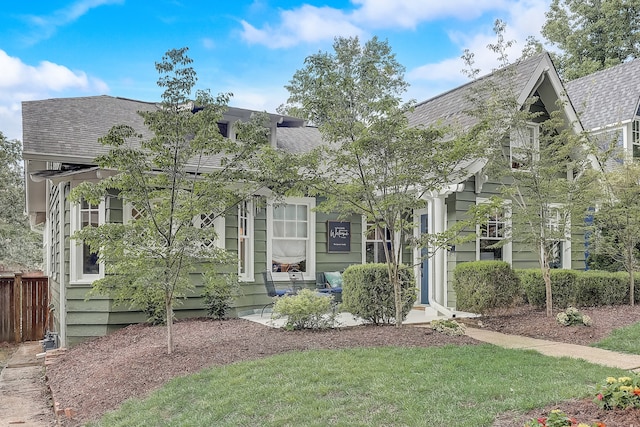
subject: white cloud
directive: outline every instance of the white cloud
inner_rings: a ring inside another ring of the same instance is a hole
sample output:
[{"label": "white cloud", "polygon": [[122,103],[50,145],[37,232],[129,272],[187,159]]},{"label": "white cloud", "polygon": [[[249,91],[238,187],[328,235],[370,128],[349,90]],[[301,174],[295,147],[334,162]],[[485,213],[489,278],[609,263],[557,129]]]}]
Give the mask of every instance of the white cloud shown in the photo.
[{"label": "white cloud", "polygon": [[352,0],[352,3],[361,6],[353,12],[354,20],[368,27],[379,28],[413,28],[421,22],[447,18],[454,18],[458,20],[473,20],[489,10],[502,10],[506,8],[507,0],[452,0],[448,1],[436,0],[419,1],[411,0]]},{"label": "white cloud", "polygon": [[47,61],[43,61],[36,66],[25,64],[18,58],[9,56],[6,52],[0,49],[0,67],[3,71],[0,75],[0,131],[9,138],[22,139],[21,122],[21,101],[43,99],[53,96],[72,96],[78,93],[85,94],[103,94],[108,92],[108,86],[102,80],[92,77],[81,71],[73,71],[64,66]]},{"label": "white cloud", "polygon": [[349,16],[340,10],[328,7],[319,7],[304,5],[298,9],[281,11],[280,16],[281,21],[277,27],[273,27],[267,24],[260,30],[244,20],[240,21],[243,27],[242,37],[251,44],[262,44],[270,48],[286,48],[302,43],[330,40],[337,36],[360,36],[365,32],[352,23]]},{"label": "white cloud", "polygon": [[79,0],[69,6],[55,11],[51,14],[46,16],[41,16],[29,15],[25,18],[36,28],[27,38],[29,43],[35,43],[41,40],[47,39],[53,35],[59,27],[66,25],[75,21],[87,13],[92,9],[100,6],[114,4],[122,4],[125,0]]},{"label": "white cloud", "polygon": [[[434,86],[446,90],[453,88],[468,81],[461,71],[466,67],[460,58],[466,48],[474,54],[474,67],[481,70],[481,75],[487,74],[499,66],[496,54],[487,48],[488,44],[496,43],[496,38],[491,25],[479,30],[475,27],[475,32],[450,31],[449,38],[459,49],[457,56],[444,59],[436,63],[425,64],[410,70],[407,74],[408,81],[413,85],[424,88]],[[528,36],[534,36],[541,40],[540,30],[545,21],[545,11],[548,10],[550,0],[520,0],[509,2],[503,20],[507,23],[504,40],[516,42],[507,50],[509,60],[513,61],[519,58]]]},{"label": "white cloud", "polygon": [[210,50],[214,49],[216,45],[214,40],[210,38],[203,38],[202,41],[202,45],[205,49]]}]

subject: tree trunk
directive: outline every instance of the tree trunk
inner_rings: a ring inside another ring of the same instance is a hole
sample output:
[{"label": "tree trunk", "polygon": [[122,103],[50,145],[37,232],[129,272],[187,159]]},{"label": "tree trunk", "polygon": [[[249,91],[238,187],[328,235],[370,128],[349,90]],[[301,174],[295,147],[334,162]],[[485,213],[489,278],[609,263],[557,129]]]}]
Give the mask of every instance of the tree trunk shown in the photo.
[{"label": "tree trunk", "polygon": [[167,338],[167,354],[172,354],[174,348],[173,335],[173,314],[172,301],[168,297],[165,301],[166,314]]},{"label": "tree trunk", "polygon": [[629,271],[630,277],[630,305],[634,307],[635,301],[635,282],[633,269],[631,269],[630,273]]},{"label": "tree trunk", "polygon": [[546,316],[550,318],[553,314],[552,291],[551,283],[550,270],[549,265],[544,266],[542,271],[545,284],[546,300]]},{"label": "tree trunk", "polygon": [[395,325],[397,328],[401,328],[403,323],[403,318],[402,311],[403,307],[402,294],[402,289],[400,283],[398,272],[396,266],[396,271],[393,280],[394,291],[395,307]]}]

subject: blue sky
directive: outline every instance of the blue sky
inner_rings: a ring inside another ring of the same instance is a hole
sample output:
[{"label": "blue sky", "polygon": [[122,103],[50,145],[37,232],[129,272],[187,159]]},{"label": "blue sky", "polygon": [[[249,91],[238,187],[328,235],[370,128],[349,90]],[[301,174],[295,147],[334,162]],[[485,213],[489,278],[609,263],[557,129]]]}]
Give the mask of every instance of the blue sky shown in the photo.
[{"label": "blue sky", "polygon": [[334,36],[359,36],[363,41],[375,36],[388,40],[400,63],[406,67],[406,80],[411,84],[406,99],[424,100],[464,83],[462,53],[466,47],[473,52],[481,69],[488,72],[496,65],[495,56],[485,47],[494,40],[493,23],[498,17],[507,23],[507,39],[517,41],[509,58],[518,58],[529,34],[538,37],[550,0],[287,0],[237,0],[226,2],[211,0],[61,0],[46,2],[6,2],[0,11],[0,130],[10,139],[22,139],[21,120],[21,102],[27,100],[106,94],[148,101],[158,101],[160,96],[154,64],[169,49],[187,46],[199,79],[197,88],[233,93],[232,106],[273,112],[288,97],[284,87],[297,69],[303,68],[304,57],[319,51],[331,51]]}]

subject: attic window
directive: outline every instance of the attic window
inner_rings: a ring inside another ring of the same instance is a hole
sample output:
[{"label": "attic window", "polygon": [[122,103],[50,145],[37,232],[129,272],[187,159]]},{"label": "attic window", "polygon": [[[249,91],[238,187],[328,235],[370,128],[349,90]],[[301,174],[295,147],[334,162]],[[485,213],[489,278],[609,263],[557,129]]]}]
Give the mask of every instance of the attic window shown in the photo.
[{"label": "attic window", "polygon": [[511,136],[510,141],[510,158],[511,168],[525,171],[530,170],[532,163],[537,160],[539,145],[539,126],[533,122],[523,127],[514,131]]}]

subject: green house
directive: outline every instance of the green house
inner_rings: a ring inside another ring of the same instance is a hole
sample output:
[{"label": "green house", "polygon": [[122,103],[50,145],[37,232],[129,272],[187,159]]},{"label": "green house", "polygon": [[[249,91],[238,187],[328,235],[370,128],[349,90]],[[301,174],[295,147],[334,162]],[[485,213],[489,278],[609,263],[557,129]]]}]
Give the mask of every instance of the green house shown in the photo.
[{"label": "green house", "polygon": [[[103,275],[103,268],[81,244],[69,237],[82,226],[135,219],[136,212],[115,198],[106,200],[98,206],[70,203],[68,196],[71,189],[85,180],[100,180],[110,172],[97,168],[93,159],[105,150],[97,141],[115,124],[127,124],[149,137],[138,112],[158,108],[157,104],[108,96],[93,96],[23,102],[23,132],[27,209],[32,225],[43,225],[43,248],[45,252],[45,269],[49,277],[54,321],[51,329],[59,334],[60,345],[71,346],[86,339],[103,335],[129,324],[146,321],[142,312],[123,306],[117,306],[107,297],[86,298],[92,282]],[[302,272],[302,285],[314,288],[318,273],[342,270],[353,264],[384,261],[384,246],[393,236],[370,232],[360,216],[337,222],[337,216],[315,212],[316,198],[286,198],[283,203],[274,206],[267,188],[227,212],[224,218],[195,226],[214,225],[219,237],[216,245],[238,254],[238,275],[244,292],[235,302],[234,315],[244,315],[269,303],[263,280],[263,271],[270,271],[275,281],[289,286],[288,269],[294,266]],[[402,261],[415,267],[418,304],[428,305],[445,314],[455,311],[455,295],[450,284],[451,274],[457,263],[485,259],[503,259],[519,269],[536,266],[537,254],[513,241],[496,250],[489,247],[498,240],[507,238],[508,217],[491,217],[491,224],[478,230],[503,230],[490,234],[480,232],[475,241],[461,245],[450,251],[438,250],[423,261],[423,250],[406,248]],[[485,172],[486,160],[478,159],[466,166],[460,179],[427,196],[425,209],[414,212],[415,225],[414,234],[442,231],[464,215],[469,206],[482,202],[498,192],[498,185]],[[515,63],[512,84],[518,92],[521,105],[532,95],[539,99],[535,107],[548,114],[564,96],[564,88],[547,53]],[[438,122],[455,123],[463,128],[472,126],[475,120],[466,114],[469,93],[482,79],[418,104],[409,118],[411,125],[428,125]],[[271,114],[270,139],[274,147],[291,152],[302,152],[324,144],[318,130],[293,117]],[[557,267],[584,269],[584,246],[578,237],[561,242]],[[234,138],[233,123],[248,118],[253,111],[230,107],[218,127],[223,136]],[[205,316],[202,300],[197,291],[176,308],[176,317]],[[582,130],[570,102],[566,102],[562,110],[567,126],[578,132]],[[297,230],[294,238],[281,232],[284,219]],[[535,139],[537,123],[531,123],[531,136]]]}]

